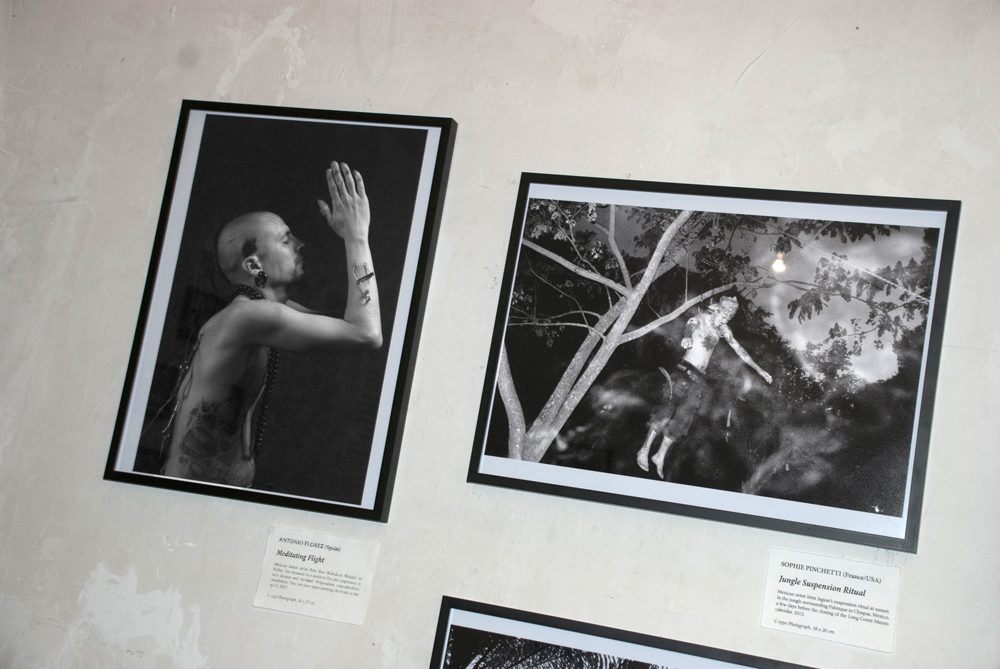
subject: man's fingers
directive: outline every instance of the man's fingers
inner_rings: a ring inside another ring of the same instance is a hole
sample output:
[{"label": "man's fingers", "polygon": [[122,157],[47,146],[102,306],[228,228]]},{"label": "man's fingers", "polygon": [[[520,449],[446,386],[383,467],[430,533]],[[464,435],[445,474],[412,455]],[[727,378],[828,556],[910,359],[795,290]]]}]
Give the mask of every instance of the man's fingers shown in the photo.
[{"label": "man's fingers", "polygon": [[330,209],[326,202],[322,200],[317,200],[321,213],[328,222],[329,222],[331,218],[331,214]]},{"label": "man's fingers", "polygon": [[[335,206],[341,201],[341,195],[334,180],[334,168],[333,167],[326,169],[326,178],[330,195],[331,196],[332,204]],[[336,163],[331,164],[336,166]],[[337,170],[338,174],[339,170]]]},{"label": "man's fingers", "polygon": [[333,178],[336,186],[337,192],[341,200],[345,202],[349,201],[349,192],[345,183],[343,175],[340,167],[337,163],[333,163]]},{"label": "man's fingers", "polygon": [[367,200],[365,189],[360,173],[352,169],[345,163],[332,161],[326,172],[326,179],[331,198],[330,206],[321,203],[321,211],[329,220],[333,212],[353,207],[358,199]]},{"label": "man's fingers", "polygon": [[346,163],[340,163],[342,176],[345,186],[347,192],[352,198],[356,196],[355,186],[351,171],[349,167]]},{"label": "man's fingers", "polygon": [[354,169],[354,178],[358,195],[363,198],[366,198],[366,193],[363,181],[360,172]]}]

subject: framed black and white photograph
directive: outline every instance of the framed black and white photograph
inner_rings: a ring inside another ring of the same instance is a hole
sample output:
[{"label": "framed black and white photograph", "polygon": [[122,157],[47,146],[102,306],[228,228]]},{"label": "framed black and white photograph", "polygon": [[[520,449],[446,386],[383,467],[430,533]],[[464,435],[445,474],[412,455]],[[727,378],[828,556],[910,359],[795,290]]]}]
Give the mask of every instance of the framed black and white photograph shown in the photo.
[{"label": "framed black and white photograph", "polygon": [[520,669],[539,668],[608,669],[732,669],[740,667],[762,669],[803,669],[801,665],[752,656],[740,653],[502,607],[447,597],[442,602],[430,669]]},{"label": "framed black and white photograph", "polygon": [[525,174],[519,190],[468,481],[656,510],[915,552],[944,320],[960,203],[952,201],[777,191]]},{"label": "framed black and white photograph", "polygon": [[105,478],[114,480],[376,520],[386,520],[456,128],[451,119],[183,101],[160,217]]}]

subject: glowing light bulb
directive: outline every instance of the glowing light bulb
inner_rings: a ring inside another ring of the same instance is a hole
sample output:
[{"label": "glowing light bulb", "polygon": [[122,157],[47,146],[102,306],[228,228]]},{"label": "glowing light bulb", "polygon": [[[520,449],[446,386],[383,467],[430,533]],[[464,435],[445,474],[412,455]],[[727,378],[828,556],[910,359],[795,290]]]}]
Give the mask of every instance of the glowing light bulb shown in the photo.
[{"label": "glowing light bulb", "polygon": [[783,252],[778,252],[775,260],[772,265],[772,269],[776,272],[783,272],[786,270],[786,266],[783,260]]}]

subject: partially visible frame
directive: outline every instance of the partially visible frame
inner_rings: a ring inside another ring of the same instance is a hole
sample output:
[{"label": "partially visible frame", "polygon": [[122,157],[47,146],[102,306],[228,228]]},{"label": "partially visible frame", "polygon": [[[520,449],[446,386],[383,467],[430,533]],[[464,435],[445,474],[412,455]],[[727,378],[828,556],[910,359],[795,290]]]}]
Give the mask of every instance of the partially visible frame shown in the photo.
[{"label": "partially visible frame", "polygon": [[[935,390],[960,203],[953,201],[730,188],[533,174],[521,178],[468,479],[475,482],[681,514],[906,551],[916,551]],[[726,344],[724,330],[707,326],[724,299],[737,310],[726,325],[736,345]],[[658,473],[652,459],[670,429],[671,442]],[[639,452],[652,433],[653,444],[642,471]]]},{"label": "partially visible frame", "polygon": [[489,669],[507,667],[565,666],[587,669],[733,669],[738,667],[761,669],[804,669],[802,665],[757,657],[730,651],[502,607],[445,596],[443,600],[429,669]]},{"label": "partially visible frame", "polygon": [[[457,125],[452,119],[183,101],[147,279],[105,477],[113,480],[386,522]],[[335,159],[362,173],[371,207],[370,247],[376,268],[381,305],[383,344],[379,350],[321,357],[283,353],[271,396],[267,427],[252,487],[246,488],[162,476],[164,435],[169,434],[172,403],[184,359],[204,322],[226,304],[229,285],[222,279],[214,255],[216,234],[226,222],[250,211],[278,213],[305,245],[306,275],[293,298],[307,307],[336,316],[343,313],[347,288],[343,241],[329,229],[316,204],[330,197],[324,171]]]}]

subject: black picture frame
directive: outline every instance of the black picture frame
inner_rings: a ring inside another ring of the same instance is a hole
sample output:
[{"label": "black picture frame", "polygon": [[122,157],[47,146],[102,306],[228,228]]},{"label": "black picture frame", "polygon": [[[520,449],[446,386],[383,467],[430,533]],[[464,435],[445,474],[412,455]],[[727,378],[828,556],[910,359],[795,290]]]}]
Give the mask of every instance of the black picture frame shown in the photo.
[{"label": "black picture frame", "polygon": [[[133,345],[104,479],[386,522],[457,126],[453,119],[183,100]],[[325,171],[335,159],[362,173],[371,209],[369,240],[379,288],[383,343],[380,348],[320,356],[283,352],[274,379],[263,442],[250,488],[163,476],[164,448],[185,357],[190,355],[202,323],[228,304],[230,286],[221,274],[215,254],[216,237],[225,223],[249,211],[276,212],[304,244],[305,274],[291,298],[318,311],[339,317],[345,309],[348,287],[344,243],[328,226],[316,203],[330,198]]]},{"label": "black picture frame", "polygon": [[543,658],[575,661],[571,666],[606,666],[624,669],[732,669],[738,667],[761,669],[808,669],[801,665],[710,647],[509,608],[445,596],[442,602],[429,669],[467,669],[466,658],[480,656],[476,667],[522,666],[514,663],[517,657],[527,656],[536,661]]},{"label": "black picture frame", "polygon": [[[958,201],[735,188],[524,173],[521,179],[467,481],[748,525],[916,553],[937,375],[960,205]],[[707,322],[736,305],[727,328],[759,372],[729,344],[712,344],[726,333]],[[639,452],[651,434],[653,456],[669,434],[661,481],[653,461],[641,470]],[[641,290],[636,307],[627,300]]]}]

